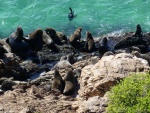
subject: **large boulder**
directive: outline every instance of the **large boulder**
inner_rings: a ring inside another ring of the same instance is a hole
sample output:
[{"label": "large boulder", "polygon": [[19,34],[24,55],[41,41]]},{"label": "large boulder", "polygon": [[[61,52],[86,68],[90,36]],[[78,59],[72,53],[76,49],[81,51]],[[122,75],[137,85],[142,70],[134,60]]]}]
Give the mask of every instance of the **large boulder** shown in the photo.
[{"label": "large boulder", "polygon": [[[94,65],[92,64],[86,66],[82,69],[81,76],[79,80],[80,86],[80,88],[78,92],[78,99],[77,97],[78,103],[85,106],[80,106],[79,104],[78,112],[83,111],[85,112],[88,111],[92,112],[94,107],[94,105],[90,106],[93,108],[87,107],[88,106],[87,102],[97,98],[101,99],[106,93],[108,91],[109,91],[112,86],[116,85],[118,81],[130,75],[131,73],[136,72],[143,72],[149,70],[149,66],[147,61],[136,57],[131,54],[123,53],[119,53],[121,54],[107,56],[103,57],[95,64]],[[97,109],[97,105],[95,105],[95,109]],[[104,110],[102,109],[101,109],[102,111]],[[83,107],[85,108],[80,108]],[[87,110],[85,111],[83,110]],[[96,97],[97,96],[99,97]]]}]

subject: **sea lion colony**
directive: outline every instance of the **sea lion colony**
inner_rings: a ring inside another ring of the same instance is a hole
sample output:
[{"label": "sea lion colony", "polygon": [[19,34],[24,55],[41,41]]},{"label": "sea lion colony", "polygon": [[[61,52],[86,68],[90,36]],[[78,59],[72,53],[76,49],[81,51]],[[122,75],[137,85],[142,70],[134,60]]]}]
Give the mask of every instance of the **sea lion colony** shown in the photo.
[{"label": "sea lion colony", "polygon": [[[77,28],[73,34],[68,38],[66,37],[64,33],[58,32],[54,30],[56,29],[50,28],[46,28],[45,30],[39,29],[38,29],[34,31],[26,37],[24,36],[23,29],[19,26],[18,26],[15,32],[14,32],[5,40],[0,40],[0,58],[3,58],[4,54],[7,53],[12,52],[19,56],[21,58],[27,58],[34,53],[36,57],[37,56],[39,51],[44,47],[47,47],[50,51],[54,52],[51,54],[60,53],[62,52],[59,49],[60,46],[66,45],[70,45],[73,51],[73,53],[68,54],[60,56],[62,57],[60,61],[55,66],[53,69],[54,71],[54,80],[53,78],[51,89],[57,89],[62,93],[66,95],[72,95],[75,87],[76,75],[73,71],[71,65],[75,63],[77,60],[76,55],[81,52],[85,52],[89,53],[96,52],[98,51],[99,53],[98,57],[113,55],[119,51],[123,51],[127,49],[125,48],[124,47],[125,44],[128,50],[134,54],[135,56],[146,59],[149,63],[149,56],[141,55],[140,54],[136,52],[132,52],[137,50],[139,52],[143,53],[142,49],[139,48],[139,45],[133,45],[135,46],[130,45],[130,47],[128,47],[128,43],[125,41],[120,42],[119,48],[121,45],[122,47],[123,48],[116,49],[109,46],[109,39],[106,37],[102,38],[101,43],[101,45],[99,41],[99,47],[96,47],[96,44],[92,35],[91,32],[87,31],[86,34],[86,40],[81,40],[81,35],[82,29],[81,27]],[[128,38],[132,38],[134,41],[134,38],[139,38],[136,40],[144,40],[143,38],[141,26],[138,23],[135,34]],[[66,74],[64,78],[64,80],[59,73],[59,68],[61,68],[62,67],[67,69]],[[67,68],[64,64],[64,62],[67,62],[68,66]],[[148,52],[148,47],[144,45],[145,48]],[[23,57],[26,56],[27,54],[27,57]]]}]

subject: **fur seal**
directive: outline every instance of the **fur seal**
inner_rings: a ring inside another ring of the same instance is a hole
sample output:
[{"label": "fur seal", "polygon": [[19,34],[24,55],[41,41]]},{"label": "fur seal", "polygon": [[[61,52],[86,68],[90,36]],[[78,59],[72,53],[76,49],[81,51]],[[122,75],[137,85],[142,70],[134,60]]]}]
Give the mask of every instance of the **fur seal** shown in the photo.
[{"label": "fur seal", "polygon": [[142,33],[142,29],[139,23],[136,27],[135,37],[136,36],[137,36],[141,38],[142,38],[142,34],[140,33]]},{"label": "fur seal", "polygon": [[46,32],[51,38],[55,44],[62,45],[62,42],[67,42],[68,40],[65,34],[61,32],[56,32],[55,29],[51,28],[46,28],[45,30]]},{"label": "fur seal", "polygon": [[68,15],[68,19],[71,20],[77,16],[78,15],[74,15],[74,10],[73,12],[71,7],[69,8],[70,12]]},{"label": "fur seal", "polygon": [[65,69],[66,67],[70,67],[71,69],[72,65],[68,62],[70,61],[64,60],[62,60],[58,62],[52,69],[53,70],[57,68],[60,69]]},{"label": "fur seal", "polygon": [[110,49],[107,43],[108,43],[108,41],[107,37],[104,37],[102,40],[102,44],[100,44],[98,49],[99,53],[101,56],[106,52],[110,50]]},{"label": "fur seal", "polygon": [[65,76],[64,77],[65,84],[65,88],[63,92],[64,95],[69,95],[73,94],[75,87],[75,78],[73,72],[71,68],[68,68]]},{"label": "fur seal", "polygon": [[64,83],[62,82],[64,82],[60,74],[58,69],[55,69],[54,74],[54,78],[52,84],[52,89],[57,89],[61,92],[63,92],[63,89],[64,85],[63,87]]},{"label": "fur seal", "polygon": [[86,33],[86,49],[88,52],[92,52],[95,51],[95,43],[91,33],[88,31]]},{"label": "fur seal", "polygon": [[147,54],[141,54],[137,51],[133,51],[132,54],[139,58],[145,59],[148,63],[150,66],[150,56]]},{"label": "fur seal", "polygon": [[12,33],[6,40],[6,41],[10,46],[13,52],[23,52],[28,50],[29,48],[29,44],[24,41],[25,39],[23,36],[23,29],[19,26],[18,26],[15,32]]},{"label": "fur seal", "polygon": [[27,36],[30,38],[26,40],[30,43],[29,44],[30,48],[34,51],[38,51],[42,49],[43,45],[44,41],[43,43],[43,37],[42,39],[43,33],[42,29],[38,29],[32,32],[32,33]]},{"label": "fur seal", "polygon": [[54,52],[58,53],[60,51],[58,49],[49,35],[44,31],[43,32],[43,36],[42,37],[43,41],[47,47],[53,51]]},{"label": "fur seal", "polygon": [[74,64],[76,61],[74,57],[74,53],[71,53],[67,55],[67,60],[68,60],[70,64]]},{"label": "fur seal", "polygon": [[79,28],[77,28],[75,32],[70,36],[69,41],[72,46],[76,46],[77,42],[78,39],[80,42],[81,37],[81,33],[82,29],[80,26]]},{"label": "fur seal", "polygon": [[73,64],[77,61],[76,60],[74,57],[74,53],[69,53],[68,55],[64,56],[63,55],[60,59],[60,61],[65,60],[66,60],[71,64]]}]

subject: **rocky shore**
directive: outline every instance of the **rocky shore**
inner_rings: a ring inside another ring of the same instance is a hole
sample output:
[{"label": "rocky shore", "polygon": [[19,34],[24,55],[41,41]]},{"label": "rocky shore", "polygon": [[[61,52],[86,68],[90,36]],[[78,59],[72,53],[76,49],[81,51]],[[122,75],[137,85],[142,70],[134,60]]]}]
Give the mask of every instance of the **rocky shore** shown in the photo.
[{"label": "rocky shore", "polygon": [[105,109],[108,106],[109,98],[107,94],[110,90],[110,88],[117,84],[119,81],[128,76],[132,73],[142,73],[147,71],[150,69],[149,65],[150,61],[149,51],[150,39],[150,33],[143,33],[140,31],[125,33],[121,35],[115,36],[107,36],[98,38],[92,37],[92,33],[88,32],[84,41],[81,37],[82,28],[78,28],[70,37],[66,37],[64,33],[56,31],[52,28],[46,28],[45,30],[37,29],[27,36],[24,36],[22,27],[18,27],[8,38],[0,40],[0,113],[92,113],[101,113],[106,112]]}]

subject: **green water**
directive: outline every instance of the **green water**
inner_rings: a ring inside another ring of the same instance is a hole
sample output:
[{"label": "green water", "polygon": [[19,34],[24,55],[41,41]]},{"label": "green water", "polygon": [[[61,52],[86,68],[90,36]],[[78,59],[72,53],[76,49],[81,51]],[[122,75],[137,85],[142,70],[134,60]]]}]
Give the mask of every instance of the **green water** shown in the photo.
[{"label": "green water", "polygon": [[[22,27],[24,31],[24,35],[26,35],[30,33],[34,30],[38,28],[42,28],[43,30],[47,27],[52,27],[56,29],[58,31],[62,31],[68,36],[70,36],[73,31],[78,27],[81,26],[83,29],[82,36],[84,37],[86,31],[90,31],[94,36],[100,36],[109,33],[120,32],[135,31],[135,27],[138,23],[141,24],[142,28],[144,32],[149,32],[150,30],[150,0],[43,0],[0,0],[0,38],[4,38],[9,36],[15,30],[18,25],[22,26]],[[69,21],[67,17],[69,12],[69,7],[71,6],[77,16],[76,18],[75,18],[71,21]]]}]

